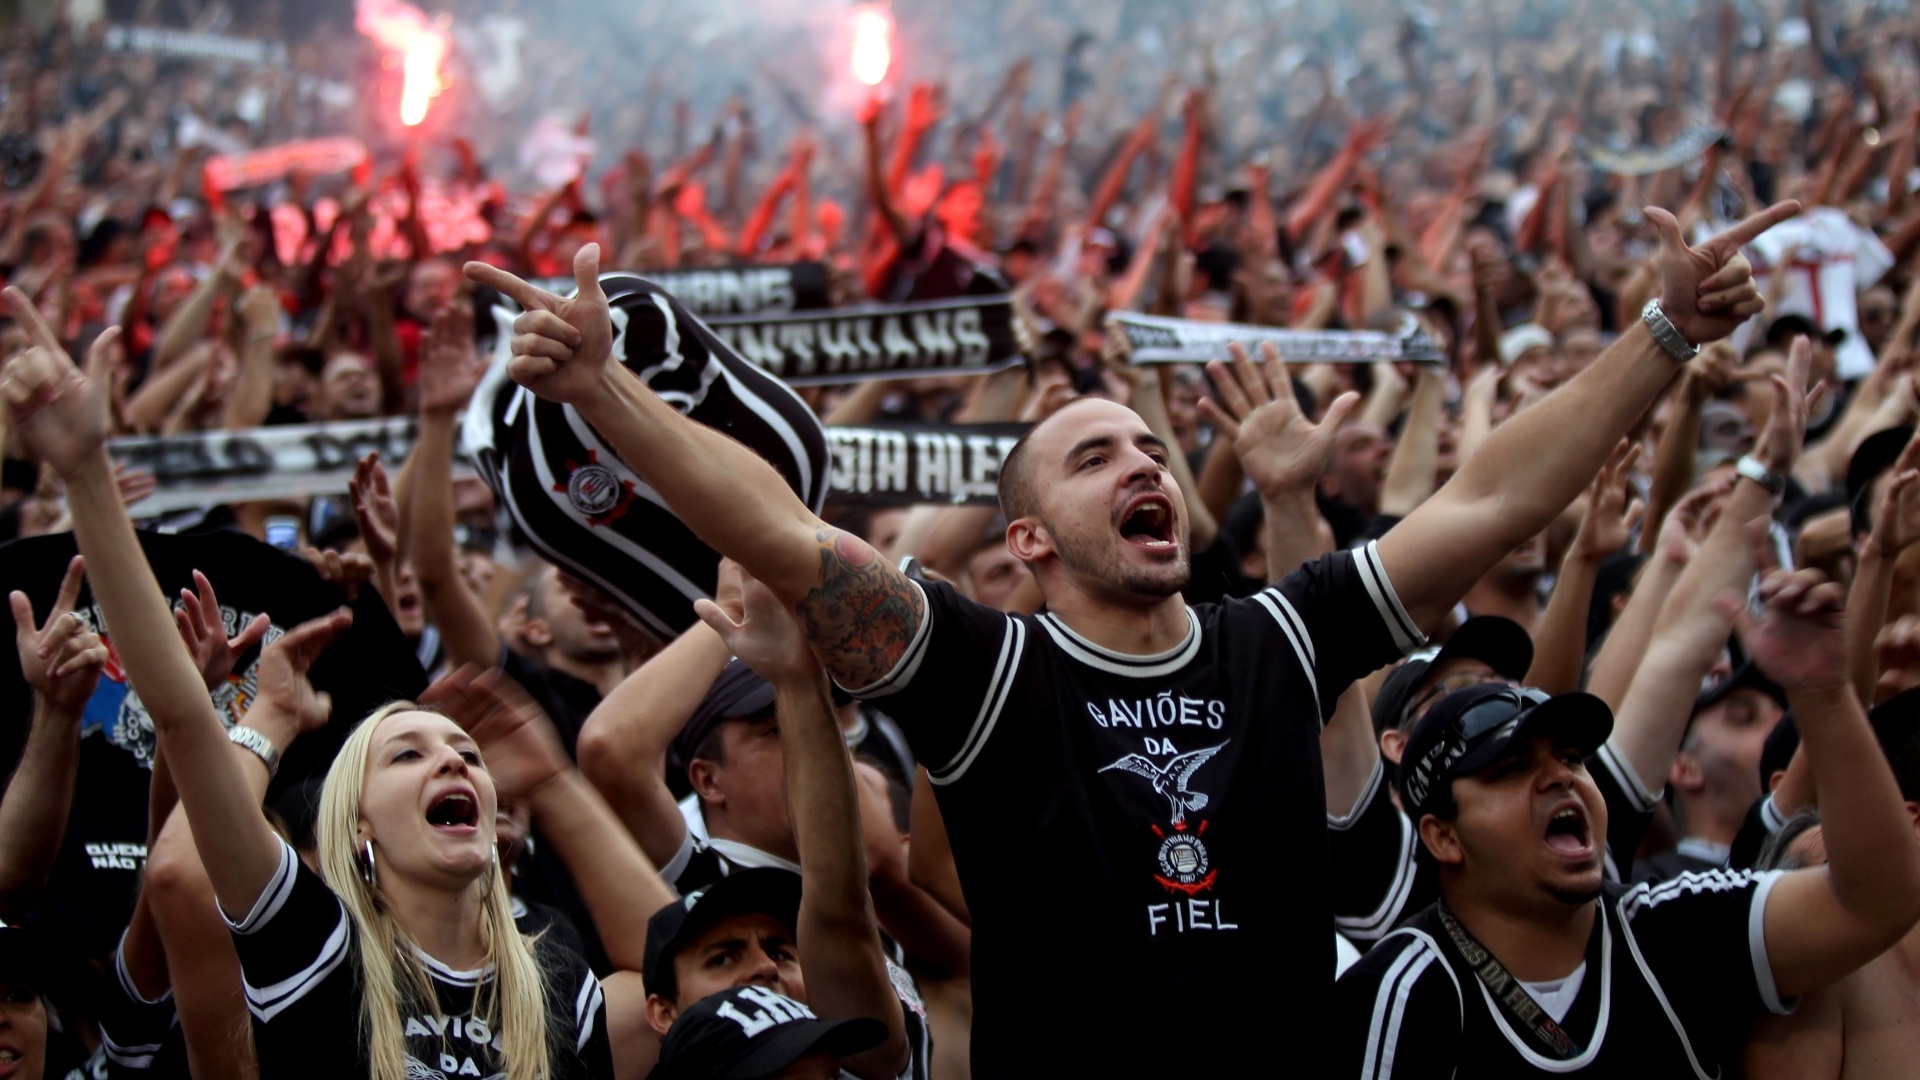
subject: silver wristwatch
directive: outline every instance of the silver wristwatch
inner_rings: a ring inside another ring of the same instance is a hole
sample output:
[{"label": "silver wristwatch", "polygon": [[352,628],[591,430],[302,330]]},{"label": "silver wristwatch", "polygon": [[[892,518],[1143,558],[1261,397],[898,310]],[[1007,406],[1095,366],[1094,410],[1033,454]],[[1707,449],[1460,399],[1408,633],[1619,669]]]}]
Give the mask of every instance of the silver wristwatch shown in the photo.
[{"label": "silver wristwatch", "polygon": [[1689,343],[1665,313],[1659,300],[1656,296],[1644,305],[1641,312],[1642,319],[1656,341],[1678,362],[1685,363],[1694,358],[1700,351],[1699,346]]},{"label": "silver wristwatch", "polygon": [[276,774],[280,763],[280,754],[269,739],[257,730],[243,725],[234,725],[228,733],[231,742],[248,750],[260,758],[267,767],[270,781]]},{"label": "silver wristwatch", "polygon": [[1775,499],[1782,497],[1786,491],[1787,479],[1784,475],[1774,472],[1752,455],[1746,455],[1736,461],[1736,474],[1740,477],[1753,481],[1769,491]]}]

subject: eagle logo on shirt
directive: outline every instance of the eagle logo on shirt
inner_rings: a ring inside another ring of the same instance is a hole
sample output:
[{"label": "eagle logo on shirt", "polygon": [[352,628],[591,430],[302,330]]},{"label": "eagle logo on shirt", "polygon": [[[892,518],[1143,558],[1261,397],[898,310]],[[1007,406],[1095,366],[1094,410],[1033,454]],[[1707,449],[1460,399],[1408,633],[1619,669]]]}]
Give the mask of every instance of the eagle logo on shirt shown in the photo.
[{"label": "eagle logo on shirt", "polygon": [[1171,807],[1171,822],[1177,829],[1184,826],[1187,813],[1203,810],[1210,801],[1206,793],[1189,791],[1189,784],[1197,771],[1228,744],[1224,742],[1213,747],[1178,754],[1162,768],[1142,754],[1132,753],[1098,770],[1102,773],[1118,769],[1145,778],[1155,791],[1168,799]]}]

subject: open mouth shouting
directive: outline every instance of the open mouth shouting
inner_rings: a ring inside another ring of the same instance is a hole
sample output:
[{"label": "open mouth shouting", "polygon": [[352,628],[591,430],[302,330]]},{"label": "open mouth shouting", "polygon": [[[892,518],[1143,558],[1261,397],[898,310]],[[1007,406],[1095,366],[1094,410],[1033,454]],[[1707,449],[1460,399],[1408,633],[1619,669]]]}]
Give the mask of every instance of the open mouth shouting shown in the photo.
[{"label": "open mouth shouting", "polygon": [[474,792],[468,788],[458,788],[442,793],[429,804],[425,815],[429,825],[439,832],[461,836],[470,836],[476,834],[479,817],[479,805]]},{"label": "open mouth shouting", "polygon": [[1544,842],[1549,851],[1562,858],[1577,862],[1591,861],[1595,850],[1585,810],[1579,803],[1573,802],[1562,805],[1551,815],[1545,827]]},{"label": "open mouth shouting", "polygon": [[1178,550],[1176,535],[1174,510],[1170,499],[1164,494],[1154,492],[1142,494],[1129,501],[1121,512],[1119,530],[1123,539],[1141,549],[1158,553],[1172,553]]}]

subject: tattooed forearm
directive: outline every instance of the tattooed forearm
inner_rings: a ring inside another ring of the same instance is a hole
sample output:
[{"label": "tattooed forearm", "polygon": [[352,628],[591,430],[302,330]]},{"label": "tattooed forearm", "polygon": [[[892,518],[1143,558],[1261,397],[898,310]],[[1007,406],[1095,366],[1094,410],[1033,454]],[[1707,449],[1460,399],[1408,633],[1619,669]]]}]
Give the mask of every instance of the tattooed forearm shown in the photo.
[{"label": "tattooed forearm", "polygon": [[820,558],[820,583],[797,605],[810,639],[825,666],[843,686],[859,688],[877,681],[891,670],[914,635],[922,616],[912,583],[861,539],[836,529],[822,528],[815,534]]}]

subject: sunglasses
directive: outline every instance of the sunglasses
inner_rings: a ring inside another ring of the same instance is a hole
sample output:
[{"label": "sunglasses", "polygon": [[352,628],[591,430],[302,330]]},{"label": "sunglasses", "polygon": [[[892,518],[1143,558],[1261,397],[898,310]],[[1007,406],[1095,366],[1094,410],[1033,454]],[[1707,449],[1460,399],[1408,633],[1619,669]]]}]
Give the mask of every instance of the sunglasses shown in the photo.
[{"label": "sunglasses", "polygon": [[1464,746],[1469,746],[1491,732],[1496,731],[1521,713],[1550,701],[1550,695],[1541,690],[1523,687],[1509,687],[1491,695],[1470,707],[1453,720],[1453,737]]}]

